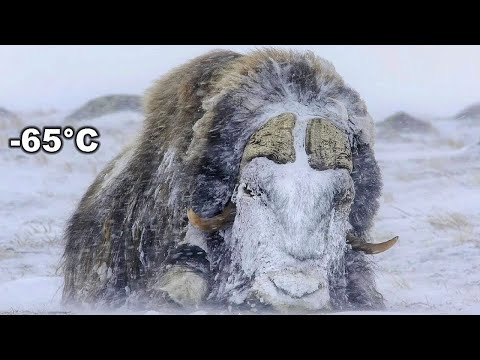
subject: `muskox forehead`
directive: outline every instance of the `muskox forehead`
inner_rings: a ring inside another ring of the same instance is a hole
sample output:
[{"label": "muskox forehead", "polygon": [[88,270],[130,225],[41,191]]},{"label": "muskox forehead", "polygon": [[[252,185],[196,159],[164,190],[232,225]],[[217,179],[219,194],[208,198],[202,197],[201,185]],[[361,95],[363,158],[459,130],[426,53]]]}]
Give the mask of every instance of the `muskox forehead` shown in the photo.
[{"label": "muskox forehead", "polygon": [[358,135],[361,142],[370,144],[373,140],[373,122],[369,116],[365,104],[357,92],[348,86],[330,63],[310,53],[275,51],[258,51],[234,61],[223,70],[214,87],[216,90],[204,99],[203,108],[211,114],[199,123],[208,122],[204,128],[210,136],[221,140],[235,139],[246,141],[253,131],[258,130],[273,112],[281,113],[288,112],[308,114],[329,119],[353,135]]},{"label": "muskox forehead", "polygon": [[353,168],[351,146],[346,133],[326,119],[316,118],[297,119],[293,113],[284,113],[269,119],[257,132],[252,135],[245,148],[240,168],[243,169],[248,162],[258,157],[264,157],[278,164],[296,163],[297,155],[304,158],[308,154],[308,165],[315,170],[323,170],[344,168],[351,172]]},{"label": "muskox forehead", "polygon": [[222,70],[211,86],[213,90],[203,98],[202,106],[205,112],[203,118],[197,121],[194,127],[194,133],[189,152],[200,152],[206,148],[227,146],[239,156],[236,161],[241,161],[241,152],[252,134],[260,128],[272,116],[287,112],[299,114],[307,114],[328,119],[347,131],[350,137],[357,135],[361,143],[372,143],[374,135],[373,121],[368,114],[365,104],[357,92],[349,87],[329,62],[314,55],[313,53],[266,49],[262,49],[237,58]]},{"label": "muskox forehead", "polygon": [[[185,158],[185,167],[195,177],[191,200],[194,210],[204,216],[213,216],[223,209],[232,195],[237,182],[245,148],[254,133],[260,130],[271,118],[284,113],[293,113],[297,116],[326,119],[344,132],[353,148],[357,143],[374,145],[374,125],[360,96],[346,84],[330,63],[309,53],[267,50],[259,50],[234,60],[221,70],[211,86],[213,90],[203,98],[202,106],[205,112],[202,118],[195,122],[193,133]],[[286,151],[286,159],[290,158],[290,152]]]}]

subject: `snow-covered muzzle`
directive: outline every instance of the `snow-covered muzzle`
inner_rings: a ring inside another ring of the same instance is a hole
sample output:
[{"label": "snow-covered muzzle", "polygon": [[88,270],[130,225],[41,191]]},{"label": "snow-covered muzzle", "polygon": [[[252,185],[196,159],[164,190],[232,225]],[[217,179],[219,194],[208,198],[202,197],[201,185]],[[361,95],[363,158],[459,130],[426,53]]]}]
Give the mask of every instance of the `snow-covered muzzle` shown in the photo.
[{"label": "snow-covered muzzle", "polygon": [[[224,233],[225,244],[231,254],[230,275],[220,287],[232,303],[239,303],[254,298],[279,310],[310,310],[329,309],[329,276],[336,271],[347,247],[346,236],[351,227],[348,220],[351,205],[354,198],[354,185],[351,176],[351,156],[347,136],[324,120],[290,116],[271,119],[252,139],[246,148],[237,187],[232,200],[236,206],[236,215],[232,226],[227,228]],[[238,285],[246,278],[250,280],[248,287]]]}]

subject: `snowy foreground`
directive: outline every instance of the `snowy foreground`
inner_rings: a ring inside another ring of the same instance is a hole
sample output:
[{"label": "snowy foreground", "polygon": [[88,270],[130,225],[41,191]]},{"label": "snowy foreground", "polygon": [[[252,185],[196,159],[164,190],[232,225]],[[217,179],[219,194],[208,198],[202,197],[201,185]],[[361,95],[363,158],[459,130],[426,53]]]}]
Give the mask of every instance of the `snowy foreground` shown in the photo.
[{"label": "snowy foreground", "polygon": [[[379,291],[385,296],[389,313],[394,314],[459,314],[480,314],[480,144],[480,121],[442,119],[431,122],[440,132],[427,138],[413,135],[402,139],[377,140],[376,155],[383,172],[384,188],[381,207],[373,234],[377,241],[384,241],[396,235],[400,237],[399,243],[392,249],[376,256],[378,267],[376,272]],[[72,309],[65,309],[60,305],[62,278],[58,271],[63,246],[61,236],[65,222],[90,183],[101,169],[140,128],[142,117],[131,112],[101,117],[87,122],[64,123],[64,114],[23,114],[22,119],[0,124],[0,214],[2,229],[0,236],[0,313],[70,313]],[[8,138],[19,136],[20,130],[27,125],[70,125],[75,128],[91,125],[99,129],[101,146],[94,154],[80,154],[70,140],[65,140],[63,149],[58,154],[50,155],[45,153],[27,154],[21,150],[8,148]],[[213,312],[200,310],[192,314],[205,314]],[[150,310],[144,314],[159,314]]]}]

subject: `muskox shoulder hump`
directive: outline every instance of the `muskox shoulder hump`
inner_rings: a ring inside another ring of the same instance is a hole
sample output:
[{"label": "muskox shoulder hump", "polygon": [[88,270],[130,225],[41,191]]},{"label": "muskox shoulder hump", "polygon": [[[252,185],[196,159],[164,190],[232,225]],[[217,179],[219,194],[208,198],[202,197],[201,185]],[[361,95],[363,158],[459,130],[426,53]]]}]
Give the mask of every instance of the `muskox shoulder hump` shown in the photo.
[{"label": "muskox shoulder hump", "polygon": [[186,106],[190,108],[200,106],[202,100],[212,87],[212,83],[218,80],[219,73],[223,69],[232,61],[242,56],[242,55],[232,51],[222,50],[214,50],[204,55],[195,58],[189,62],[175,68],[156,81],[152,87],[148,89],[144,97],[144,107],[147,114],[154,114],[162,110],[166,100],[176,100],[178,105]]}]

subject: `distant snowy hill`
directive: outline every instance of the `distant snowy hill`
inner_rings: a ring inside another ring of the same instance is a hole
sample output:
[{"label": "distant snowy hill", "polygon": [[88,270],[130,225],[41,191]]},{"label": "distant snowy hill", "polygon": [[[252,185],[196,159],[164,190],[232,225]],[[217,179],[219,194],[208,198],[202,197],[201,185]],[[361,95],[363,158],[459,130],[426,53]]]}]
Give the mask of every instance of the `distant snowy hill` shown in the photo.
[{"label": "distant snowy hill", "polygon": [[480,103],[476,103],[468,107],[459,113],[455,116],[456,119],[460,119],[471,118],[480,119]]},{"label": "distant snowy hill", "polygon": [[15,114],[2,107],[0,107],[0,119],[8,119],[15,118],[16,116]]},{"label": "distant snowy hill", "polygon": [[376,123],[377,135],[380,138],[391,138],[408,136],[413,134],[424,135],[431,135],[436,134],[436,130],[434,126],[428,122],[417,118],[404,112],[397,112],[380,122]]},{"label": "distant snowy hill", "polygon": [[143,113],[141,97],[136,95],[108,95],[93,99],[66,117],[66,120],[87,120],[110,114],[120,112],[127,111]]}]

